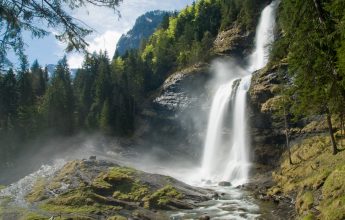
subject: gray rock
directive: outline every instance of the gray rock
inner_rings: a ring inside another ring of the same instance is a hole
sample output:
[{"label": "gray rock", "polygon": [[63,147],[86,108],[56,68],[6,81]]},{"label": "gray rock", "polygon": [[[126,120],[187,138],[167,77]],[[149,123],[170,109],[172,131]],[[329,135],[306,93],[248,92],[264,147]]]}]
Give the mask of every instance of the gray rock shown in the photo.
[{"label": "gray rock", "polygon": [[230,182],[226,181],[222,181],[217,184],[220,186],[231,186],[232,184]]}]

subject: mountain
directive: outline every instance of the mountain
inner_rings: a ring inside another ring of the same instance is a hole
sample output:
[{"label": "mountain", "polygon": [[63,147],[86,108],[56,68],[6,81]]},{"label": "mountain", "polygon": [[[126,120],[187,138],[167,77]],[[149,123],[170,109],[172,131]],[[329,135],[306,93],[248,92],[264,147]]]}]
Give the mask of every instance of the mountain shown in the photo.
[{"label": "mountain", "polygon": [[143,39],[147,38],[153,34],[156,29],[161,23],[162,22],[164,17],[170,14],[170,13],[165,11],[155,10],[156,11],[151,11],[144,14],[138,17],[132,29],[125,34],[122,35],[117,44],[116,48],[116,52],[120,55],[124,55],[125,52],[130,49],[134,49],[139,48],[140,44]]}]

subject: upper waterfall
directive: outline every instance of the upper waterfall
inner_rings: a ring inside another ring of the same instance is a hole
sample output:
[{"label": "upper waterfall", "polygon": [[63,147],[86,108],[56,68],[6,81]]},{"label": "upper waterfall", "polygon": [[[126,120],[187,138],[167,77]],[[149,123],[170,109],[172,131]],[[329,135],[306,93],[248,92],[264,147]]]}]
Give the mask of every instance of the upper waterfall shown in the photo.
[{"label": "upper waterfall", "polygon": [[[245,76],[233,79],[227,83],[220,85],[213,99],[209,119],[206,139],[205,143],[201,174],[203,179],[218,181],[231,181],[233,185],[239,185],[247,182],[248,178],[250,165],[249,148],[249,138],[247,126],[246,99],[251,81],[251,73],[264,67],[268,63],[269,49],[269,45],[274,41],[275,13],[276,9],[279,3],[278,1],[274,1],[265,7],[261,14],[259,22],[257,27],[255,39],[255,49],[252,54],[248,57],[248,65],[245,69]],[[224,133],[224,126],[227,120],[228,107],[233,104],[231,111],[231,134],[229,138]],[[238,65],[231,68],[238,68]]]},{"label": "upper waterfall", "polygon": [[264,9],[261,14],[258,26],[257,27],[255,39],[255,48],[254,52],[250,55],[249,59],[248,72],[250,73],[254,71],[258,70],[262,68],[267,64],[269,55],[269,50],[268,48],[274,40],[275,17],[275,12],[279,4],[279,0],[276,0],[266,7]]}]

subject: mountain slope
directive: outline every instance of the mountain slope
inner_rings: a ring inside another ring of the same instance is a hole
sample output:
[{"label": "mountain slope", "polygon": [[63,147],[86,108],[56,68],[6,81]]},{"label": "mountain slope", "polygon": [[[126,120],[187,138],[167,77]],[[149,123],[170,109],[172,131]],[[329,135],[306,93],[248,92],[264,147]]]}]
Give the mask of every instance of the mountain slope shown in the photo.
[{"label": "mountain slope", "polygon": [[170,14],[169,13],[169,12],[157,10],[154,11],[151,11],[144,14],[137,18],[137,19],[132,29],[125,34],[122,35],[117,44],[116,49],[116,53],[119,55],[124,55],[127,50],[131,49],[138,49],[142,40],[147,38],[153,34],[156,29],[161,23],[164,17]]}]

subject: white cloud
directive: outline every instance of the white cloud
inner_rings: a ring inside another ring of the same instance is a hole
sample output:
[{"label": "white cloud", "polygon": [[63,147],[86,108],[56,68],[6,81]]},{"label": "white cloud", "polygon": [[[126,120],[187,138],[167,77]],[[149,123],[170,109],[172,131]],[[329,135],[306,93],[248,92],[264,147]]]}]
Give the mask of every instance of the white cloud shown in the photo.
[{"label": "white cloud", "polygon": [[[117,40],[121,37],[121,33],[113,31],[107,31],[101,35],[97,36],[90,40],[88,40],[89,45],[87,49],[90,53],[102,51],[107,51],[109,58],[112,58],[115,52]],[[68,55],[68,63],[71,69],[72,68],[80,68],[82,64],[84,56],[83,54],[77,53],[73,53]]]},{"label": "white cloud", "polygon": [[99,36],[94,38],[89,44],[88,51],[91,52],[95,52],[93,51],[99,52],[100,50],[104,51],[106,50],[109,54],[109,56],[112,56],[114,54],[117,41],[118,41],[121,36],[121,33],[114,31],[106,31],[106,32]]},{"label": "white cloud", "polygon": [[84,56],[81,54],[69,54],[68,57],[68,64],[70,68],[81,68],[81,67],[83,60]]}]

